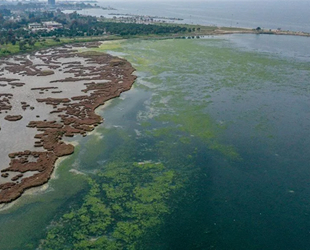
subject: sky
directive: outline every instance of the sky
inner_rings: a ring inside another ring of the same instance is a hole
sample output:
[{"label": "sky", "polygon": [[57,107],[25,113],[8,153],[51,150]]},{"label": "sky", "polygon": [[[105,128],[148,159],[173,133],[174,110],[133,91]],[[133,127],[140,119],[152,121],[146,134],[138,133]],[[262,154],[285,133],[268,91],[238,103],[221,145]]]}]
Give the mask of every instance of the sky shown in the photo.
[{"label": "sky", "polygon": [[[275,1],[282,2],[293,2],[297,0],[113,0],[113,2],[150,2],[196,2],[217,2],[221,1],[236,2],[246,1],[257,2],[264,2],[264,1],[268,2],[272,1],[277,2]],[[299,0],[299,2],[302,1],[310,1],[308,0]],[[104,0],[97,0],[100,2],[104,2]],[[105,1],[107,2],[111,2],[111,0],[109,1]]]}]

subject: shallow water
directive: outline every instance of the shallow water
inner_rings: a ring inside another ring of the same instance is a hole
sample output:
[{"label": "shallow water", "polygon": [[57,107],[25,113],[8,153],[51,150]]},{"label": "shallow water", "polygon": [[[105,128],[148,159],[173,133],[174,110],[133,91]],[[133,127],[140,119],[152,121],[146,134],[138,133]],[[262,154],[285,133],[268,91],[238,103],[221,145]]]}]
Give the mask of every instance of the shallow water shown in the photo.
[{"label": "shallow water", "polygon": [[[34,146],[35,136],[38,132],[37,129],[26,127],[32,121],[40,121],[44,120],[53,121],[60,121],[59,113],[49,113],[53,110],[53,106],[40,103],[36,99],[42,99],[51,97],[56,98],[71,98],[82,94],[88,80],[62,83],[58,82],[54,83],[51,81],[59,80],[68,77],[75,77],[74,73],[68,72],[68,65],[64,65],[58,69],[54,69],[52,75],[42,76],[34,76],[28,75],[24,72],[13,72],[7,68],[6,63],[23,63],[23,58],[17,56],[3,60],[0,68],[4,77],[8,79],[16,79],[16,81],[24,83],[22,87],[16,87],[12,86],[5,81],[0,81],[2,83],[1,92],[7,94],[13,94],[10,100],[11,110],[4,111],[0,112],[0,139],[1,143],[0,152],[0,170],[7,168],[10,162],[9,154],[26,150],[34,151],[41,150]],[[39,70],[51,70],[38,55],[27,55],[27,59],[31,61]],[[83,66],[86,62],[85,58],[72,58],[61,58],[55,61],[58,65],[62,65],[63,63],[80,62]],[[22,119],[14,122],[5,120],[6,115],[22,115]],[[17,174],[8,171],[9,176],[4,178],[0,176],[0,184],[5,183]],[[24,177],[32,176],[35,172],[28,171]],[[43,91],[38,88],[52,87],[56,89],[46,89]],[[28,107],[23,110],[22,103],[27,103]],[[55,53],[50,48],[46,53]],[[101,80],[102,83],[109,80]],[[93,66],[90,62],[88,66]],[[56,90],[60,92],[53,93]],[[98,79],[93,82],[98,82]],[[59,108],[63,107],[61,104]],[[86,48],[82,47],[80,49]]]},{"label": "shallow water", "polygon": [[[168,204],[169,213],[159,215],[162,220],[160,226],[152,229],[157,234],[145,236],[142,249],[308,249],[310,221],[309,181],[309,129],[310,125],[309,106],[309,55],[304,50],[304,38],[292,41],[291,37],[281,37],[237,35],[217,38],[153,41],[124,41],[103,45],[101,50],[121,55],[134,64],[138,78],[133,89],[110,102],[110,106],[97,111],[105,118],[105,122],[86,138],[80,138],[76,153],[61,164],[56,173],[57,179],[52,180],[47,190],[36,195],[22,197],[13,208],[0,213],[0,249],[23,249],[27,243],[31,249],[38,245],[39,239],[45,238],[45,230],[52,220],[58,221],[63,214],[81,206],[87,190],[83,176],[68,171],[73,168],[94,178],[99,168],[102,172],[109,163],[122,162],[161,162],[169,170],[177,172],[183,183],[177,197],[172,196]],[[287,43],[292,44],[292,49],[283,49]],[[33,234],[27,230],[31,227]]]}]

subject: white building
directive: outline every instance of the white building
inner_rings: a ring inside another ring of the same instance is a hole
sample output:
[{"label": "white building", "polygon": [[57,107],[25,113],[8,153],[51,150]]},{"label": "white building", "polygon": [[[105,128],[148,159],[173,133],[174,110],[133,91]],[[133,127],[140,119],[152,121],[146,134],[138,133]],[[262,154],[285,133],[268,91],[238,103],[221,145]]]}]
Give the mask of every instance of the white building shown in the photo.
[{"label": "white building", "polygon": [[29,22],[28,27],[30,30],[38,29],[42,28],[42,24],[38,23],[30,23]]},{"label": "white building", "polygon": [[43,28],[45,28],[49,30],[60,29],[58,28],[63,28],[63,25],[60,23],[53,21],[49,21],[47,22],[42,22]]}]

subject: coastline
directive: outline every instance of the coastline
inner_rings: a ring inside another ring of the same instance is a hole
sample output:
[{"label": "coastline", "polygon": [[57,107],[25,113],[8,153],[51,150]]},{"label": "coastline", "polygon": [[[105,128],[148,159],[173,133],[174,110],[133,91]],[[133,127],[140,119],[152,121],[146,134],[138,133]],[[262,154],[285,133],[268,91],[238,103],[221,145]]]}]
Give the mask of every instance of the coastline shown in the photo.
[{"label": "coastline", "polygon": [[[28,124],[28,127],[36,128],[39,131],[44,131],[44,134],[37,134],[36,138],[41,140],[36,145],[48,151],[42,152],[25,150],[9,154],[11,159],[10,167],[1,170],[2,175],[8,172],[20,173],[15,180],[11,179],[14,182],[7,182],[0,185],[0,204],[5,203],[10,203],[22,195],[26,190],[43,185],[48,182],[50,178],[55,178],[55,168],[58,166],[57,163],[64,156],[72,154],[74,150],[72,143],[64,143],[61,136],[67,136],[71,137],[75,134],[80,134],[84,136],[90,133],[95,133],[94,128],[100,124],[103,120],[96,112],[96,108],[105,108],[104,104],[108,105],[107,101],[119,96],[122,92],[130,89],[137,76],[133,75],[134,70],[129,62],[122,59],[111,56],[110,61],[116,60],[114,66],[125,66],[131,68],[125,77],[132,77],[127,84],[122,90],[118,89],[113,89],[114,93],[99,99],[92,107],[92,112],[86,124],[80,124],[77,118],[73,123],[77,122],[77,127],[63,129],[63,126],[56,125],[56,121],[34,121]],[[303,36],[310,37],[309,33],[283,32],[269,32],[246,29],[222,28],[218,28],[210,32],[205,32],[193,33],[197,36],[206,35],[248,34],[290,35],[299,36]],[[36,101],[42,102],[48,105],[53,105],[56,113],[63,111],[56,106],[65,106],[69,101],[65,98],[60,99],[47,97]],[[79,52],[74,51],[75,56],[78,54],[85,58],[92,60],[99,55],[97,52],[85,52]],[[23,174],[29,171],[38,171],[39,173],[29,177],[23,178]],[[39,159],[37,166],[26,159],[29,157],[34,157]],[[83,102],[85,96],[76,96],[75,100]],[[67,120],[69,123],[73,122],[65,117],[68,115],[60,117],[64,120]],[[172,36],[164,37],[160,36],[161,39],[177,38]],[[96,90],[96,88],[86,89],[86,92]],[[55,82],[67,82],[67,78]],[[43,56],[44,50],[37,51]],[[72,49],[76,47],[76,45],[72,45]],[[104,80],[102,77],[96,80]],[[61,131],[62,135],[56,135]],[[16,68],[13,72],[17,73]],[[92,47],[95,44],[90,43]],[[69,46],[65,46],[67,50]],[[93,80],[89,78],[85,80]],[[48,167],[41,167],[45,165]],[[155,37],[150,37],[154,39]]]},{"label": "coastline", "polygon": [[[196,25],[188,24],[163,23],[159,23],[155,25],[174,26],[178,26],[190,28],[195,28],[196,31],[187,32],[183,33],[167,34],[155,35],[156,34],[144,35],[129,35],[125,36],[117,35],[105,35],[89,37],[65,37],[61,38],[58,42],[53,41],[49,44],[50,39],[46,39],[46,44],[23,51],[11,51],[9,55],[0,54],[0,58],[8,58],[15,55],[26,54],[32,53],[38,51],[44,50],[55,47],[80,44],[102,42],[102,41],[107,42],[119,41],[131,39],[172,39],[176,38],[204,36],[215,35],[240,34],[251,34],[276,35],[299,36],[306,37],[310,37],[310,33],[306,32],[296,31],[286,31],[270,29],[260,29],[260,30],[248,28],[217,26]],[[201,29],[198,33],[197,29]]]},{"label": "coastline", "polygon": [[[21,238],[20,242],[14,244],[15,249],[33,242],[34,248],[38,246],[32,239],[34,234],[40,234],[38,238],[45,240],[48,232],[58,223],[63,223],[57,219],[72,211],[72,207],[79,209],[90,190],[86,177],[69,172],[71,167],[86,173],[88,179],[99,180],[98,171],[104,172],[108,163],[113,162],[112,153],[121,157],[134,146],[133,154],[127,159],[138,162],[158,158],[156,154],[160,149],[167,157],[167,167],[171,167],[171,161],[179,156],[169,146],[173,147],[186,158],[188,150],[182,150],[183,146],[194,149],[198,145],[199,156],[212,153],[204,150],[207,144],[198,144],[196,139],[190,131],[184,135],[193,142],[188,146],[186,139],[179,142],[179,128],[190,121],[190,117],[196,116],[202,125],[206,120],[206,114],[212,116],[214,122],[230,136],[224,143],[246,142],[249,149],[253,145],[255,156],[247,158],[245,164],[250,168],[245,168],[238,163],[231,165],[232,161],[222,161],[222,154],[213,154],[209,157],[218,156],[219,160],[207,163],[192,152],[190,161],[195,169],[203,165],[202,175],[196,175],[189,178],[192,187],[207,196],[199,196],[202,203],[189,197],[192,206],[189,229],[196,227],[195,221],[206,217],[210,224],[202,220],[203,228],[213,228],[213,223],[217,222],[216,230],[220,227],[221,233],[229,237],[241,225],[248,225],[248,213],[255,218],[254,225],[260,225],[263,216],[255,213],[261,209],[252,209],[257,203],[252,191],[262,191],[269,194],[275,177],[279,181],[273,196],[277,198],[280,193],[284,204],[291,204],[287,213],[296,205],[291,203],[291,198],[301,195],[303,179],[296,178],[295,183],[289,182],[292,188],[286,189],[289,180],[295,168],[288,166],[290,170],[287,175],[280,164],[274,169],[273,162],[268,161],[268,166],[263,169],[265,159],[269,156],[280,161],[288,159],[280,152],[273,152],[284,144],[281,140],[276,148],[269,144],[276,139],[268,136],[275,133],[273,124],[294,101],[285,104],[286,100],[280,92],[284,89],[282,83],[292,87],[298,84],[294,80],[301,79],[303,69],[308,63],[297,63],[293,54],[289,57],[285,54],[279,54],[278,46],[289,51],[291,47],[283,45],[296,41],[300,46],[307,43],[308,39],[289,37],[246,35],[224,35],[191,40],[135,41],[129,40],[115,51],[122,51],[127,59],[137,68],[138,82],[133,85],[137,89],[120,95],[126,100],[115,99],[107,109],[100,113],[105,119],[105,123],[94,130],[100,133],[103,139],[96,139],[97,135],[84,138],[76,136],[81,145],[75,148],[76,153],[66,159],[56,171],[57,180],[49,181],[50,187],[47,191],[30,196],[21,197],[16,205],[2,213],[3,236],[2,247],[6,249],[9,241],[15,242],[14,238]],[[225,208],[225,212],[218,215],[215,219],[204,213],[209,204],[202,205],[209,196],[215,170],[220,182],[216,188],[222,194],[216,194],[216,201],[222,201],[220,205],[214,204],[214,211],[219,211],[218,207]],[[291,128],[291,122],[299,126],[284,137],[286,143],[295,142],[292,137],[305,123],[297,119],[284,122],[282,127]],[[259,173],[258,183],[254,182],[248,196],[251,200],[245,199],[241,204],[236,202],[244,190],[244,183],[253,183],[248,174],[255,177]],[[264,98],[268,93],[280,110],[265,106]],[[173,115],[164,117],[164,123],[158,123],[153,116],[155,107],[158,111],[157,116],[168,113]],[[262,135],[266,141],[260,143],[265,154],[255,151],[257,139]],[[205,188],[200,190],[201,185],[193,185],[194,176],[204,176],[202,184]],[[297,85],[293,90],[289,88],[287,93],[291,93],[304,100]],[[258,233],[263,231],[267,232],[263,237],[268,236],[268,223],[263,228],[257,227],[253,230]],[[265,199],[263,203],[278,205],[270,197],[258,196]],[[202,103],[206,110],[190,109],[196,103]],[[304,217],[302,212],[304,207],[299,207],[297,212],[302,224]],[[268,84],[269,74],[274,76],[273,80],[279,84]],[[249,203],[251,207],[242,213],[237,212]],[[235,189],[227,188],[231,186],[231,178],[235,179]],[[268,213],[268,207],[262,205],[262,214]],[[187,208],[186,203],[179,203],[179,209]],[[261,182],[266,176],[270,177],[268,184]],[[254,158],[259,160],[257,167],[252,165]],[[262,172],[266,170],[276,170],[270,175]],[[189,99],[181,98],[179,93],[185,93]],[[253,122],[264,125],[254,129]],[[199,128],[202,134],[208,126],[202,126]],[[265,49],[264,45],[268,42],[273,47]],[[192,213],[199,206],[201,213]],[[290,229],[290,220],[283,227]],[[231,228],[225,226],[227,222],[235,226]],[[175,228],[184,223],[182,218],[182,222],[175,224]],[[203,240],[206,233],[202,229],[201,233]],[[105,198],[101,196],[103,204],[107,204]],[[259,101],[259,105],[255,106],[252,101]],[[307,118],[305,111],[299,115]],[[226,80],[232,79],[232,87]],[[176,168],[180,169],[184,166],[176,164]],[[223,224],[219,224],[223,216],[225,217]],[[275,233],[278,224],[275,217]],[[294,194],[285,191],[293,189]],[[182,121],[177,116],[187,118]],[[120,125],[120,128],[114,128],[113,125]],[[280,181],[277,174],[282,173]],[[183,110],[192,110],[188,114]],[[179,222],[180,216],[174,216]],[[269,216],[263,218],[269,222]],[[173,86],[178,86],[172,93]],[[166,93],[173,99],[166,98]],[[276,113],[276,120],[271,118]],[[240,228],[246,233],[247,228]],[[251,242],[255,236],[246,241]],[[122,143],[125,138],[128,144]],[[298,235],[302,234],[302,226]],[[135,134],[136,129],[141,135]],[[34,229],[28,234],[29,228]],[[163,146],[168,149],[162,151]],[[208,231],[208,235],[215,236]],[[174,127],[177,122],[180,126]],[[217,133],[216,138],[221,138]],[[265,117],[256,116],[261,114]]]},{"label": "coastline", "polygon": [[[46,192],[50,187],[50,185],[49,180],[47,183],[43,184],[40,186],[30,188],[25,190],[21,197],[18,198],[8,203],[1,203],[0,206],[0,212],[2,212],[8,210],[19,203],[21,201],[19,198],[28,196],[39,195]],[[54,169],[51,175],[50,180],[53,180],[58,178],[57,174],[57,170],[60,166],[70,155],[66,156],[63,156],[58,158],[55,163],[54,168]],[[71,144],[75,147],[79,145],[78,141],[71,141],[67,143]],[[78,170],[72,169],[68,171],[71,172],[75,174],[82,174],[84,173],[80,173]],[[92,133],[94,132],[90,132],[89,135]]]},{"label": "coastline", "polygon": [[[75,76],[62,79],[58,79],[48,82],[51,84],[60,82],[65,85],[65,83],[84,81],[84,87],[82,90],[86,95],[73,96],[69,99],[63,96],[62,98],[53,98],[51,97],[36,99],[38,103],[45,103],[45,105],[52,105],[53,109],[49,114],[58,114],[59,119],[53,120],[30,121],[27,127],[34,128],[41,132],[34,137],[40,141],[35,141],[35,147],[43,148],[46,151],[32,151],[28,150],[11,153],[9,155],[11,159],[10,167],[1,170],[2,178],[7,178],[10,173],[19,173],[16,177],[10,178],[11,180],[0,185],[0,203],[9,203],[15,200],[19,197],[27,190],[31,188],[44,185],[51,178],[55,178],[55,169],[63,159],[64,157],[73,153],[74,149],[73,142],[65,143],[62,137],[73,137],[76,133],[85,136],[104,120],[94,111],[103,105],[107,101],[117,97],[123,92],[130,89],[136,78],[132,73],[136,70],[126,60],[102,53],[92,52],[78,52],[72,48],[66,48],[52,49],[52,55],[46,55],[41,51],[41,58],[48,57],[45,62],[47,67],[55,69],[53,63],[57,60],[65,60],[58,68],[59,72],[67,68],[67,72]],[[41,91],[57,88],[58,87],[39,87],[31,89]],[[24,173],[36,173],[29,177],[24,178]],[[21,71],[14,67],[14,75]],[[28,61],[28,66],[35,68],[32,63]],[[77,57],[82,61],[76,64]],[[54,91],[54,93],[60,93],[63,91]],[[84,74],[85,70],[90,72]],[[9,82],[10,78],[5,80]]]}]

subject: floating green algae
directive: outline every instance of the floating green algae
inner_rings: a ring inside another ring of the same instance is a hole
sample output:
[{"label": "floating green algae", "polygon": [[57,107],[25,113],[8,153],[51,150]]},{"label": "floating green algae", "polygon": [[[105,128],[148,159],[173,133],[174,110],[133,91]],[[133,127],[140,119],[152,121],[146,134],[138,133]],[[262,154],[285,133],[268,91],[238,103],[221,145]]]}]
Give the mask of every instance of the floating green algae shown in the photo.
[{"label": "floating green algae", "polygon": [[[201,168],[195,164],[198,154],[205,154],[205,148],[201,147],[191,138],[187,132],[181,131],[184,137],[179,137],[179,133],[171,128],[164,133],[154,134],[149,129],[150,124],[141,129],[144,135],[139,139],[135,139],[123,130],[117,128],[103,129],[104,140],[98,141],[91,138],[85,145],[89,145],[88,153],[91,149],[91,145],[102,150],[101,157],[108,161],[100,167],[98,172],[88,175],[87,180],[90,187],[88,193],[84,196],[82,205],[78,206],[64,214],[60,220],[55,220],[48,229],[48,233],[40,247],[42,249],[147,249],[151,246],[155,247],[166,222],[167,216],[171,215],[182,200],[187,199],[188,191],[184,192],[189,183]],[[94,160],[100,158],[95,152]],[[84,159],[83,152],[79,159]],[[140,159],[140,161],[131,161],[134,159]],[[79,163],[83,166],[83,161]]]},{"label": "floating green algae", "polygon": [[[261,212],[254,206],[257,197],[263,199],[262,192],[271,196],[273,190],[277,188],[277,195],[282,193],[281,187],[289,184],[273,184],[265,188],[260,184],[271,180],[271,172],[281,175],[288,169],[276,169],[278,163],[274,159],[288,159],[280,151],[285,143],[275,143],[290,134],[291,129],[298,133],[298,122],[305,117],[291,116],[285,117],[297,102],[307,103],[307,99],[302,99],[309,91],[309,64],[253,51],[243,51],[235,48],[229,40],[221,39],[143,41],[139,40],[116,42],[101,47],[96,51],[107,51],[123,57],[131,62],[138,71],[134,72],[138,77],[133,89],[112,102],[108,108],[98,112],[105,118],[105,123],[97,128],[95,132],[81,140],[81,146],[70,160],[63,163],[66,167],[58,169],[59,182],[50,182],[55,189],[44,195],[31,207],[23,206],[10,217],[4,216],[2,222],[4,234],[0,241],[2,249],[28,249],[37,248],[39,238],[43,238],[42,249],[161,249],[225,249],[231,242],[237,250],[243,244],[249,248],[253,242],[250,233],[239,233],[242,228],[261,236],[263,231],[253,229],[248,222],[257,219],[255,227],[261,223],[255,216]],[[8,222],[22,218],[29,217],[20,223],[20,230],[17,222],[7,229]],[[71,167],[78,170],[84,175],[77,175],[67,172]],[[293,123],[289,130],[278,132],[287,123]],[[38,234],[29,232],[29,228],[40,230]],[[262,204],[260,210],[269,213]],[[240,244],[235,244],[232,239],[239,239]],[[77,192],[65,191],[72,187]],[[222,238],[228,239],[227,244],[223,243]],[[290,146],[287,156],[294,148]],[[63,186],[58,183],[68,180]],[[33,219],[42,214],[42,219]],[[295,113],[304,114],[303,109]],[[22,235],[17,239],[11,235]],[[296,133],[289,140],[294,141]],[[295,172],[289,176],[295,179]],[[72,175],[77,180],[71,182]],[[300,153],[307,149],[305,145]],[[64,242],[64,236],[70,240]]]},{"label": "floating green algae", "polygon": [[174,171],[167,170],[163,164],[159,163],[122,163],[118,162],[117,164],[110,164],[94,178],[88,178],[90,189],[89,193],[85,196],[84,201],[81,207],[63,215],[63,218],[56,224],[51,226],[45,241],[41,244],[41,249],[139,249],[137,248],[146,249],[143,246],[142,237],[154,230],[162,223],[163,216],[170,212],[168,201],[175,191],[182,187]]},{"label": "floating green algae", "polygon": [[56,177],[51,179],[46,190],[39,191],[33,194],[27,194],[21,197],[13,207],[11,208],[0,212],[0,221],[1,225],[0,232],[0,249],[6,250],[27,249],[35,249],[40,239],[44,237],[46,225],[48,225],[52,219],[60,213],[64,213],[73,202],[79,202],[79,198],[87,186],[84,176],[69,172],[74,162],[75,157],[79,152],[79,147],[77,146],[73,155],[67,158],[59,164],[56,173]]},{"label": "floating green algae", "polygon": [[121,44],[126,40],[117,40],[115,41],[106,41],[100,45],[99,49],[102,50],[114,50],[121,49]]}]

